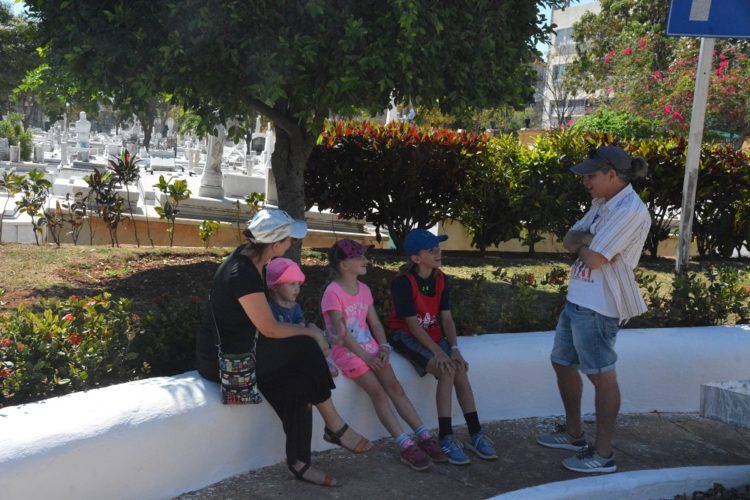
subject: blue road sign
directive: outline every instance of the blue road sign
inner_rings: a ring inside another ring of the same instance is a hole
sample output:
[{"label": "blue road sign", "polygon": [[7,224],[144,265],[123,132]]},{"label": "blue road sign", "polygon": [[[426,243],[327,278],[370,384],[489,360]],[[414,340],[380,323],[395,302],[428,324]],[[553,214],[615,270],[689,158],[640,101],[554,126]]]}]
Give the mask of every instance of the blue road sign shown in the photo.
[{"label": "blue road sign", "polygon": [[687,36],[721,38],[750,38],[750,0],[671,0],[667,22],[666,34],[672,36]]}]

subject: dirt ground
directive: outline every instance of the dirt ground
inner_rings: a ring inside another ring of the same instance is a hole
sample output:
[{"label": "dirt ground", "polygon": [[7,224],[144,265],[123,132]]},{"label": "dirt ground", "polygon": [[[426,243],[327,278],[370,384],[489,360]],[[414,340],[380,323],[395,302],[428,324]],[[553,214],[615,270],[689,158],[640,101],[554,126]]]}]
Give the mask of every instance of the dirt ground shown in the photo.
[{"label": "dirt ground", "polygon": [[[342,499],[369,498],[426,499],[484,499],[506,492],[546,483],[579,478],[583,475],[565,470],[560,463],[570,452],[543,448],[535,443],[535,437],[551,428],[555,420],[547,418],[531,418],[490,423],[485,425],[485,430],[495,443],[499,456],[497,461],[485,461],[475,457],[469,466],[435,465],[427,472],[414,472],[399,462],[393,443],[388,439],[378,441],[371,452],[356,456],[339,449],[315,454],[312,463],[334,475],[342,486],[326,488],[294,480],[281,463],[227,479],[200,490],[180,495],[177,500],[301,499],[320,498]],[[702,418],[694,414],[651,414],[619,416],[615,441],[617,472],[677,467],[750,464],[750,430]],[[588,417],[584,428],[590,436],[593,431],[593,421]],[[465,428],[456,434],[465,440]],[[734,498],[750,498],[742,493]]]}]

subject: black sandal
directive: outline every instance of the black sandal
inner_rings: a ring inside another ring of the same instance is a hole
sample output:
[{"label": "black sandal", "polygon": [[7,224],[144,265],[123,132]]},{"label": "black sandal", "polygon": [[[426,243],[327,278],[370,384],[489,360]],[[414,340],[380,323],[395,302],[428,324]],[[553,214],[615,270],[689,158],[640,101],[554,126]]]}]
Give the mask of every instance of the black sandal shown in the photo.
[{"label": "black sandal", "polygon": [[306,463],[300,470],[296,470],[293,466],[288,464],[288,468],[293,475],[299,480],[326,487],[331,487],[338,486],[338,484],[334,478],[330,474],[326,473],[322,483],[304,477],[304,473],[309,469],[311,465],[310,463]]},{"label": "black sandal", "polygon": [[363,437],[358,442],[353,448],[347,446],[342,443],[341,438],[349,428],[348,424],[344,424],[340,430],[336,432],[331,431],[329,428],[325,427],[324,432],[323,439],[327,442],[337,445],[350,451],[356,454],[361,454],[367,451],[371,448],[370,441]]}]

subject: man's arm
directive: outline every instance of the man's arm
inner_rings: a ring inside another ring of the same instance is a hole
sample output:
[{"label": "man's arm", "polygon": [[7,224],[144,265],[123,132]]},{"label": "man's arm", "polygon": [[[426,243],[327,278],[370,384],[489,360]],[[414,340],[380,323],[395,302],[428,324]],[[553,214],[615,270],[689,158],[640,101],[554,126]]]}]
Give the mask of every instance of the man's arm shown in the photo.
[{"label": "man's arm", "polygon": [[572,253],[576,253],[579,259],[590,269],[597,269],[609,262],[603,255],[590,249],[589,246],[593,239],[593,235],[588,232],[573,230],[571,228],[565,236],[563,243],[566,250]]},{"label": "man's arm", "polygon": [[566,234],[563,241],[563,245],[566,250],[571,253],[576,253],[580,247],[585,245],[588,246],[593,239],[593,235],[587,231],[580,231],[571,229]]}]

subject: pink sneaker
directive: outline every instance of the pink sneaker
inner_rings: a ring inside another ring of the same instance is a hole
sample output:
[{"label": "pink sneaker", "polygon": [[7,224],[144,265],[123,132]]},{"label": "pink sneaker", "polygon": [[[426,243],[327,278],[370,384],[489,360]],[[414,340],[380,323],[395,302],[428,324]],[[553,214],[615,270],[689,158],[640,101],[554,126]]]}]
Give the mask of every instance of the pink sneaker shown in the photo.
[{"label": "pink sneaker", "polygon": [[418,445],[412,441],[409,441],[409,444],[400,448],[401,461],[408,465],[414,470],[421,471],[428,469],[432,463],[430,459]]},{"label": "pink sneaker", "polygon": [[431,434],[426,434],[420,437],[417,437],[419,447],[427,454],[432,461],[438,463],[447,462],[448,458],[443,451],[436,437]]}]

